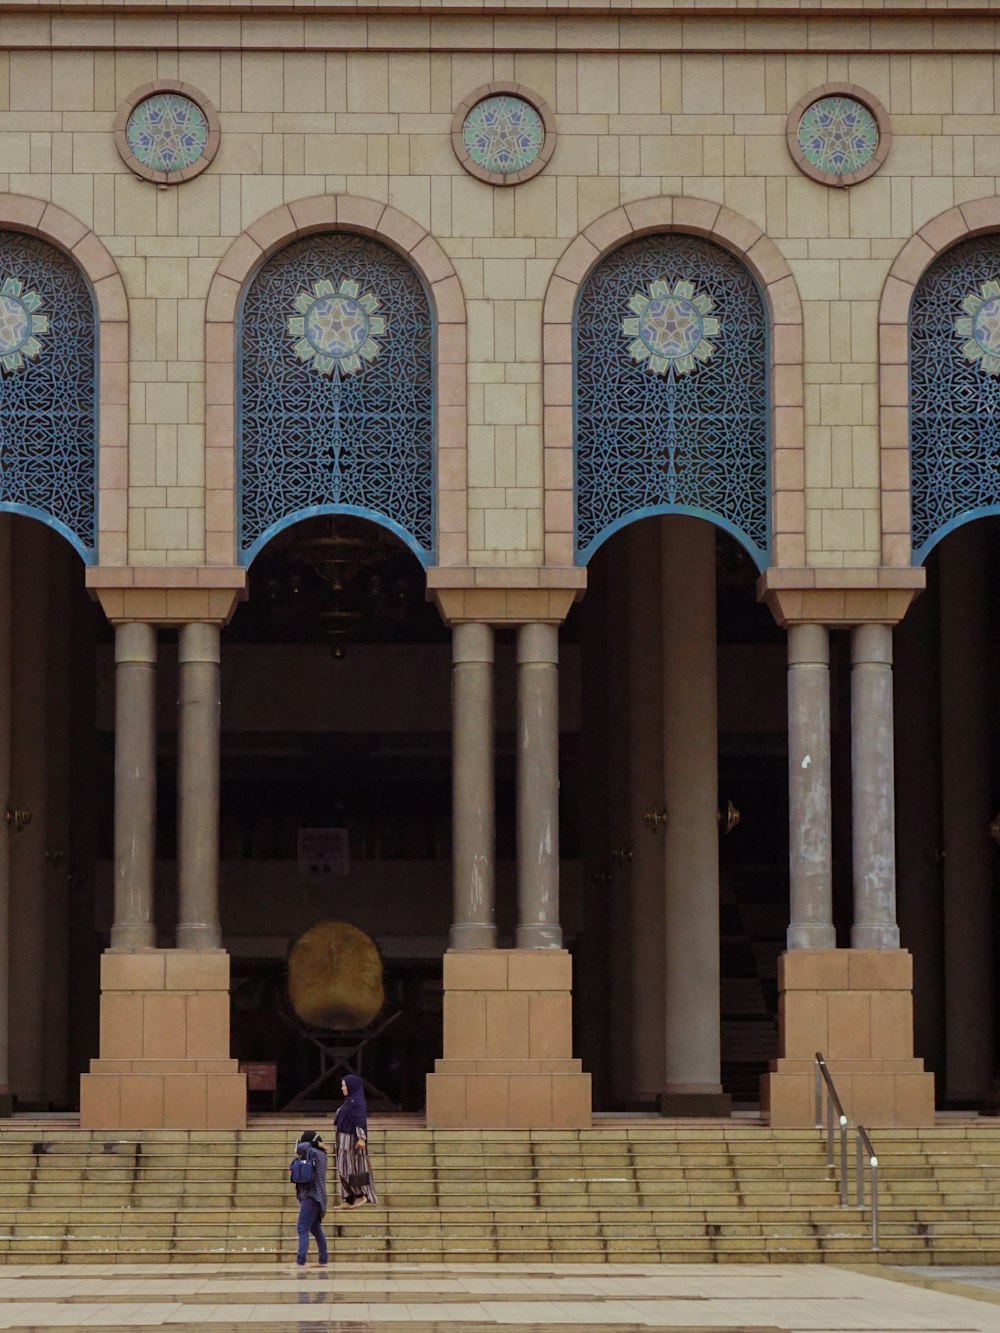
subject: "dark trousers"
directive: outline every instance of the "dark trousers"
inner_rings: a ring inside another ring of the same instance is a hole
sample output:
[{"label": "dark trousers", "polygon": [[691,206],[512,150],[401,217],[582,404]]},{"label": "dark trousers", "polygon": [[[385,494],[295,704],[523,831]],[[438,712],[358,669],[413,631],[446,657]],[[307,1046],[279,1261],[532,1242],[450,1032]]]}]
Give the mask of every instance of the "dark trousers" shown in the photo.
[{"label": "dark trousers", "polygon": [[328,1250],[327,1241],[322,1228],[322,1211],[319,1202],[311,1198],[305,1198],[300,1201],[300,1210],[297,1224],[298,1246],[296,1261],[299,1265],[305,1265],[310,1233],[315,1238],[318,1251],[318,1260],[322,1265],[328,1262]]}]

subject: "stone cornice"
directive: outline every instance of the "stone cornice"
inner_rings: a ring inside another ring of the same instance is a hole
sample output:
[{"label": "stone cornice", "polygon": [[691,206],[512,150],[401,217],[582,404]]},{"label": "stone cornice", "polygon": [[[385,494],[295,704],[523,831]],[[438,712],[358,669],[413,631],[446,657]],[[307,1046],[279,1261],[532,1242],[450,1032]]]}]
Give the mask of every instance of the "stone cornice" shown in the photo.
[{"label": "stone cornice", "polygon": [[457,5],[368,1],[354,6],[293,0],[286,8],[250,0],[188,0],[184,3],[155,2],[140,9],[112,0],[0,0],[5,49],[170,49],[446,52],[481,51],[629,53],[655,50],[675,53],[752,54],[764,52],[839,54],[992,52],[1000,43],[1000,4],[954,8],[930,0],[924,5],[821,6],[821,0],[809,4],[672,6],[668,1],[624,0],[613,5],[555,8],[549,0],[493,0],[478,6],[466,0]]},{"label": "stone cornice", "polygon": [[[548,14],[562,18],[609,14],[623,18],[631,14],[686,19],[712,18],[745,21],[774,19],[817,18],[865,20],[992,18],[1000,9],[997,0],[962,3],[958,0],[857,0],[854,4],[839,0],[596,0],[592,5],[579,0],[464,0],[338,0],[290,0],[286,5],[277,0],[151,0],[140,12],[185,14],[193,12],[278,14],[302,13],[329,16],[371,13],[439,15]],[[137,14],[135,5],[127,0],[2,0],[0,12],[21,11],[71,13],[94,11]]]}]

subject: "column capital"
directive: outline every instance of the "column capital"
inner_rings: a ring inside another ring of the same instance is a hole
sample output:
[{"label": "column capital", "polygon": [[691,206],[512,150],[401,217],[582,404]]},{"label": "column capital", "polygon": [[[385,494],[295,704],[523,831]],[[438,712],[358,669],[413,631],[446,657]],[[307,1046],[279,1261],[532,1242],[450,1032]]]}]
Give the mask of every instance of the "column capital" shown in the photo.
[{"label": "column capital", "polygon": [[479,622],[461,622],[452,625],[452,659],[455,666],[467,663],[493,663],[495,656],[494,629],[492,625]]},{"label": "column capital", "polygon": [[830,658],[829,628],[824,624],[804,623],[792,623],[787,626],[787,641],[788,663],[789,667],[811,665],[828,667]]},{"label": "column capital", "polygon": [[757,583],[757,598],[767,604],[779,625],[783,627],[800,623],[824,624],[830,627],[844,628],[867,623],[896,624],[905,615],[912,601],[926,587],[926,569],[883,566],[857,569],[797,568],[772,567],[763,572]]},{"label": "column capital", "polygon": [[887,624],[867,624],[853,627],[851,637],[851,657],[852,665],[863,665],[867,664],[891,667],[893,658],[892,653],[892,626]]},{"label": "column capital", "polygon": [[221,659],[221,627],[219,623],[210,621],[195,621],[180,625],[178,652],[178,663],[194,663],[199,662],[218,665]]},{"label": "column capital", "polygon": [[581,567],[438,567],[427,570],[428,596],[433,600],[444,620],[450,625],[468,621],[484,622],[499,626],[538,621],[560,624],[564,621],[574,602],[582,597],[587,585],[587,570]]},{"label": "column capital", "polygon": [[559,658],[558,633],[559,625],[548,622],[536,621],[521,624],[518,629],[516,655],[518,665],[540,664],[557,665]]},{"label": "column capital", "polygon": [[115,630],[115,664],[155,665],[157,658],[157,633],[155,625],[138,621],[116,623]]}]

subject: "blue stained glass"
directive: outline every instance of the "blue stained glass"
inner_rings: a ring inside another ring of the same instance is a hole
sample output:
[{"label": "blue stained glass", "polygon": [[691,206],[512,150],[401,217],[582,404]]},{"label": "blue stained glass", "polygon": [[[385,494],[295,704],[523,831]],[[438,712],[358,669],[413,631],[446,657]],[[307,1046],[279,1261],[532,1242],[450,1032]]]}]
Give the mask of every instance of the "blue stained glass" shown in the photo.
[{"label": "blue stained glass", "polygon": [[130,149],[137,160],[150,170],[168,173],[180,171],[197,163],[205,153],[209,131],[208,121],[200,107],[192,100],[178,93],[157,93],[139,103],[129,117],[126,128],[126,138]]},{"label": "blue stained glass", "polygon": [[633,240],[601,261],[582,285],[575,318],[576,559],[584,564],[604,539],[630,519],[654,512],[698,512],[738,536],[761,568],[767,563],[770,540],[769,470],[770,418],[767,316],[760,291],[746,268],[726,251],[701,238],[672,233]]},{"label": "blue stained glass", "polygon": [[96,311],[88,284],[72,259],[40,239],[12,231],[0,231],[0,509],[35,515],[60,530],[89,564],[96,559],[96,481],[98,420]]},{"label": "blue stained glass", "polygon": [[879,134],[877,121],[869,109],[854,98],[843,96],[827,96],[810,105],[801,117],[797,132],[799,144],[808,163],[817,170],[836,176],[853,174],[870,163],[878,148]]},{"label": "blue stained glass", "polygon": [[486,98],[475,105],[465,119],[463,130],[464,143],[471,159],[484,170],[503,175],[517,173],[532,165],[542,150],[545,135],[543,122],[537,110],[524,99],[506,93]]},{"label": "blue stained glass", "polygon": [[241,506],[239,532],[241,562],[248,565],[267,540],[288,523],[315,513],[351,512],[374,517],[399,533],[426,565],[434,561],[434,331],[430,303],[418,275],[402,257],[376,241],[351,233],[325,233],[296,242],[269,259],[250,283],[243,300],[238,383]]},{"label": "blue stained glass", "polygon": [[911,506],[913,559],[919,565],[944,534],[968,518],[1000,511],[1000,236],[986,235],[959,244],[935,261],[917,284],[911,308],[909,337],[910,389]]}]

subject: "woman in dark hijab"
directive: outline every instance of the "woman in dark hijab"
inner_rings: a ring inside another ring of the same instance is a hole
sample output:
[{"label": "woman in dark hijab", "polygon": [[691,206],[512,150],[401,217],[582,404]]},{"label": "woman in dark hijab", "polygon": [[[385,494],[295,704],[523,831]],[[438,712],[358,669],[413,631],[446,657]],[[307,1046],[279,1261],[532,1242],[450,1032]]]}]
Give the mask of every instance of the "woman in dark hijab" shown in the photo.
[{"label": "woman in dark hijab", "polygon": [[346,1099],[336,1113],[334,1120],[336,1135],[336,1160],[342,1198],[347,1207],[361,1206],[367,1203],[377,1205],[378,1199],[372,1176],[367,1144],[368,1137],[367,1110],[362,1079],[355,1075],[347,1075],[340,1086]]}]

